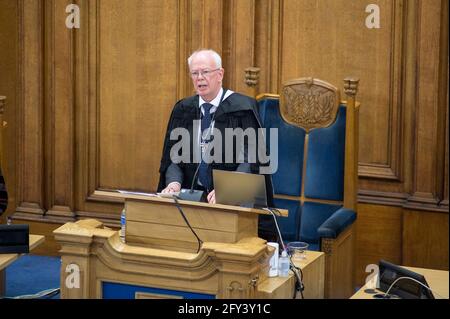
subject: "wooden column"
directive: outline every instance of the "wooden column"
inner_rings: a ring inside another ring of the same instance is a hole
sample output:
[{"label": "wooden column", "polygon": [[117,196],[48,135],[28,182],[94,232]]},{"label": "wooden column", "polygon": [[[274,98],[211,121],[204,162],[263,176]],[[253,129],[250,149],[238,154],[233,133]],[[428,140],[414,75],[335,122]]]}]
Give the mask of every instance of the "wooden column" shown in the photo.
[{"label": "wooden column", "polygon": [[[7,180],[4,173],[3,172],[4,168],[3,163],[3,155],[4,151],[3,146],[3,129],[5,125],[6,127],[6,121],[4,124],[3,119],[3,117],[6,98],[5,96],[0,96],[0,173],[3,177],[3,190],[0,190],[0,191],[5,192],[5,196],[7,193],[6,180]],[[0,297],[2,294],[2,272],[0,272]],[[0,216],[1,218],[0,220],[0,224],[3,223],[2,220],[5,220],[5,216]],[[5,198],[5,207],[7,204],[7,202]]]},{"label": "wooden column", "polygon": [[3,128],[5,123],[3,123],[3,117],[6,98],[5,96],[0,96],[0,171],[3,167],[3,164],[2,166],[3,160]]},{"label": "wooden column", "polygon": [[356,105],[356,100],[355,100],[358,89],[359,79],[347,78],[344,81],[344,90],[347,97],[346,128],[345,168],[344,193],[344,207],[354,210],[356,210],[357,204],[358,182],[358,151],[359,117],[359,106]]}]

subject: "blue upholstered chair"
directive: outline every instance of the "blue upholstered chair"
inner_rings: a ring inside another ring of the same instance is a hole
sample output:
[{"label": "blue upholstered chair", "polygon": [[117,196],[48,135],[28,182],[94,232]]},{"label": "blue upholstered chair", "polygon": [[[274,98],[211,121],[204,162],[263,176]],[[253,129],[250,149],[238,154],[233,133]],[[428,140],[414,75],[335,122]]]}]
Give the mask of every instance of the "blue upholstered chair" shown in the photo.
[{"label": "blue upholstered chair", "polygon": [[269,135],[269,128],[278,128],[278,170],[273,176],[273,180],[275,197],[274,201],[275,207],[289,209],[289,217],[279,219],[280,227],[285,241],[304,241],[309,243],[309,250],[325,251],[325,298],[347,298],[353,294],[354,258],[354,241],[355,235],[353,225],[356,219],[358,120],[358,105],[354,102],[359,80],[347,79],[343,82],[348,101],[340,101],[339,89],[326,82],[310,78],[302,78],[287,82],[283,86],[281,96],[264,94],[257,97],[261,120]]}]

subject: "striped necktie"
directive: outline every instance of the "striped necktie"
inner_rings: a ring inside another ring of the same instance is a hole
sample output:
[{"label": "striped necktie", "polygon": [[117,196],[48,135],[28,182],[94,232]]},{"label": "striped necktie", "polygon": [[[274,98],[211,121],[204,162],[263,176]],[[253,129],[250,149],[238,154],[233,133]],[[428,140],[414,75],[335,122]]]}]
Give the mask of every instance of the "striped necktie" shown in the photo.
[{"label": "striped necktie", "polygon": [[[201,134],[202,156],[202,160],[199,169],[199,181],[206,189],[208,191],[212,190],[212,183],[211,170],[208,164],[204,160],[204,155],[208,152],[202,153],[205,151],[207,143],[211,140],[207,137],[211,135],[211,133],[209,130],[211,125],[212,117],[210,111],[213,105],[205,102],[202,106],[204,110],[204,114],[201,120]],[[204,137],[208,138],[208,140],[204,140]]]}]

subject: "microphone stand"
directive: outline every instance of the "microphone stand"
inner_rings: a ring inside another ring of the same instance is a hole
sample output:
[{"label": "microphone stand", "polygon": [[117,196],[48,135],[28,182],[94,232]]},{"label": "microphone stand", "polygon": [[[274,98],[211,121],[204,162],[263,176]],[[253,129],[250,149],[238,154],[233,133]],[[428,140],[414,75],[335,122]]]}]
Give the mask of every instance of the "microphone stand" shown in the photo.
[{"label": "microphone stand", "polygon": [[199,168],[201,164],[201,161],[197,166],[190,189],[181,189],[178,198],[182,200],[193,201],[200,202],[204,196],[204,191],[200,190],[194,190],[194,186],[197,179]]}]

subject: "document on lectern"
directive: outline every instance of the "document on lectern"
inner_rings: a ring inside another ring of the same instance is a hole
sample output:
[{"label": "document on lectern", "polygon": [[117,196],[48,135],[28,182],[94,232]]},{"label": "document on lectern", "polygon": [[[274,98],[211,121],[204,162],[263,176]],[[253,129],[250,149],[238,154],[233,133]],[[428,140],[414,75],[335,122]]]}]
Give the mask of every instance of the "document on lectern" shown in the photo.
[{"label": "document on lectern", "polygon": [[155,193],[136,192],[135,191],[117,190],[119,193],[127,195],[136,195],[152,197],[157,197],[159,196]]},{"label": "document on lectern", "polygon": [[132,191],[122,190],[116,190],[120,193],[126,195],[137,195],[151,197],[170,198],[177,197],[179,194],[179,192],[173,193],[149,193]]}]

